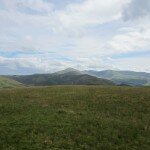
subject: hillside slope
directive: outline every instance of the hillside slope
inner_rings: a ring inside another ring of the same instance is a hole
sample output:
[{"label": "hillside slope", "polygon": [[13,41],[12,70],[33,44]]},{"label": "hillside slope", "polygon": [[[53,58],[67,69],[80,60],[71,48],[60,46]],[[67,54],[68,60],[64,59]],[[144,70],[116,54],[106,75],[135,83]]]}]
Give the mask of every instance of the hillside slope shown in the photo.
[{"label": "hillside slope", "polygon": [[113,82],[106,79],[103,79],[99,78],[89,75],[80,73],[79,71],[73,70],[68,71],[68,69],[66,70],[61,71],[51,74],[38,74],[34,75],[18,76],[11,76],[9,77],[17,81],[27,85],[41,86],[56,85],[114,85],[114,83]]},{"label": "hillside slope", "polygon": [[125,84],[133,86],[139,86],[150,85],[150,73],[141,72],[127,71],[118,71],[110,70],[100,71],[96,71],[90,70],[92,71],[85,71],[85,73],[98,77],[107,79],[111,80],[117,84]]},{"label": "hillside slope", "polygon": [[0,88],[6,88],[19,87],[24,86],[22,84],[12,79],[11,79],[4,77],[0,76]]}]

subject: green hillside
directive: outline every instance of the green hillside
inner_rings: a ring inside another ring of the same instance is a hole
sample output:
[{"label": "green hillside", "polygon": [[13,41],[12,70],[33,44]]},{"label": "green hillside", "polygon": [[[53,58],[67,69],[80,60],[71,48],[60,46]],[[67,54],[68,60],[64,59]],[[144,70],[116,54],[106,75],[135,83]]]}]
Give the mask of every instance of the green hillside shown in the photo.
[{"label": "green hillside", "polygon": [[11,79],[4,77],[0,76],[0,88],[6,88],[19,87],[24,86],[22,84],[12,79]]},{"label": "green hillside", "polygon": [[37,88],[26,88],[8,89],[0,90],[0,149],[3,150],[120,150],[129,149],[150,150],[150,145],[149,141],[150,137],[150,127],[149,129],[150,121],[150,88],[146,87],[135,88],[131,87],[88,86],[51,86],[53,87]]},{"label": "green hillside", "polygon": [[87,74],[83,74],[76,70],[71,69],[67,69],[62,71],[61,71],[51,74],[37,74],[33,75],[17,76],[10,76],[10,78],[11,78],[26,85],[42,86],[55,85],[114,85],[114,83],[113,82],[106,79],[98,78]]}]

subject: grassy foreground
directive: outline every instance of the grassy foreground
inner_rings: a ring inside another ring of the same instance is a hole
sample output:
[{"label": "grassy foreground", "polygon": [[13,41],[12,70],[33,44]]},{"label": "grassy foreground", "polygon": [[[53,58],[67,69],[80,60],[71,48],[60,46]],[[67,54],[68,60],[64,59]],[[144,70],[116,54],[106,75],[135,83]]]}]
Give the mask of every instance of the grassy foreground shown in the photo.
[{"label": "grassy foreground", "polygon": [[86,86],[53,86],[55,87],[35,88],[8,89],[0,90],[0,149],[3,150],[66,150],[109,150],[118,149],[122,150],[125,149],[146,150],[150,149],[150,88],[112,87]]}]

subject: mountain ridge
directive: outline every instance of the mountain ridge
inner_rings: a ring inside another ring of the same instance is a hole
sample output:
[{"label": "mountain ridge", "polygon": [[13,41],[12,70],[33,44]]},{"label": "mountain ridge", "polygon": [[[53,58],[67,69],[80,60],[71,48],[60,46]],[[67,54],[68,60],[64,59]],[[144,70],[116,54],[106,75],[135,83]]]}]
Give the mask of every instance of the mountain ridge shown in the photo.
[{"label": "mountain ridge", "polygon": [[150,85],[150,73],[142,72],[128,71],[124,71],[108,70],[99,71],[91,70],[86,70],[85,73],[98,77],[99,77],[111,80],[112,81],[119,85],[120,84],[126,84],[132,86],[139,86]]},{"label": "mountain ridge", "polygon": [[18,75],[12,76],[7,76],[10,78],[17,81],[22,83],[26,85],[40,86],[57,85],[116,85],[111,81],[107,79],[99,78],[92,76],[88,74],[83,73],[80,71],[72,68],[68,68],[64,70],[63,70],[50,74],[38,74],[30,75],[16,76]]},{"label": "mountain ridge", "polygon": [[68,69],[61,70],[53,73],[47,74],[39,74],[27,75],[23,75],[5,76],[7,77],[14,80],[23,83],[21,84],[41,86],[52,85],[98,85],[114,85],[114,83],[117,85],[126,86],[124,85],[131,86],[149,86],[150,84],[150,73],[143,72],[127,71],[106,70],[100,71],[90,70],[80,71],[76,69],[72,68],[66,68]]}]

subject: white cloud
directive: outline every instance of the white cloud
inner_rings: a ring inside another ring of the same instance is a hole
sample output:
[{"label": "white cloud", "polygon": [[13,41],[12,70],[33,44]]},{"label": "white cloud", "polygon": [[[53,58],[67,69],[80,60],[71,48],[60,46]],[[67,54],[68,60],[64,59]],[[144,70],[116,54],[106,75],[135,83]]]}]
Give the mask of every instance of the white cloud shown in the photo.
[{"label": "white cloud", "polygon": [[108,0],[103,1],[97,0],[87,0],[80,4],[72,4],[68,5],[66,9],[64,11],[58,12],[58,15],[62,24],[66,27],[82,26],[90,24],[100,24],[105,23],[110,21],[115,20],[121,17],[122,9],[122,8],[129,0]]},{"label": "white cloud", "polygon": [[121,70],[125,70],[140,71],[145,71],[150,73],[150,69],[149,65],[150,63],[149,54],[148,56],[144,56],[143,58],[143,56],[139,57],[138,55],[138,57],[122,58],[112,60],[111,63],[113,63],[115,67]]},{"label": "white cloud", "polygon": [[48,13],[52,11],[53,9],[53,5],[50,3],[46,2],[42,0],[37,0],[39,1],[35,0],[2,0],[5,6],[5,9],[7,9],[7,11],[19,11],[27,13],[28,13],[30,9],[30,11],[42,12],[40,13],[45,12],[46,14],[46,12]]},{"label": "white cloud", "polygon": [[136,30],[138,31],[131,31],[120,34],[117,35],[113,37],[113,39],[109,41],[106,45],[106,51],[107,51],[113,54],[117,53],[121,53],[134,52],[141,51],[141,52],[145,50],[149,50],[150,44],[150,30],[148,29],[146,29],[142,31]]},{"label": "white cloud", "polygon": [[[27,56],[18,58],[5,58],[5,65],[17,64],[23,68],[36,68],[45,72],[59,68],[71,67],[87,69],[100,69],[105,68],[107,69],[116,67],[111,62],[107,61],[107,58],[117,54],[123,54],[133,52],[149,51],[150,41],[149,0],[142,0],[142,6],[140,0],[107,0],[103,1],[99,0],[85,0],[82,2],[69,4],[61,10],[55,8],[53,4],[47,1],[43,0],[3,0],[5,5],[4,9],[0,9],[0,49],[6,52],[19,50],[26,51],[40,52],[44,54],[47,52],[53,52],[58,56],[70,58],[71,61],[61,60],[56,58],[49,60],[45,60],[35,55],[30,57]],[[113,34],[109,35],[109,31],[106,35],[102,36],[99,27],[104,28],[109,28]],[[118,29],[116,28],[114,32],[112,27],[115,22],[119,22]],[[96,32],[91,28],[97,28]]]}]

